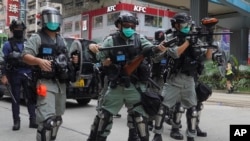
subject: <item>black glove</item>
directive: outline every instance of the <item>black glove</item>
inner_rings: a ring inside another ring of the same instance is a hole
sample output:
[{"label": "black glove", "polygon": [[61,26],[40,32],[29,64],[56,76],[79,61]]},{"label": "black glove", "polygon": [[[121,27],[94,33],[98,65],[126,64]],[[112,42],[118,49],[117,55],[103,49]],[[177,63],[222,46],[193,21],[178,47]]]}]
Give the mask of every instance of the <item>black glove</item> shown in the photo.
[{"label": "black glove", "polygon": [[196,44],[198,40],[197,36],[191,35],[192,36],[188,36],[187,35],[186,40],[188,40],[190,45],[192,45]]}]

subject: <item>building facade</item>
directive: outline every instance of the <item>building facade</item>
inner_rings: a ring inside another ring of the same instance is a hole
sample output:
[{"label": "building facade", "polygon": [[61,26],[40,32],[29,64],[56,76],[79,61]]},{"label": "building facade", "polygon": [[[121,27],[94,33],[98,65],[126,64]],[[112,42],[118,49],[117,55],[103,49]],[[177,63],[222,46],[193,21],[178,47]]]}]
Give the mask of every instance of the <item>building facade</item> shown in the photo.
[{"label": "building facade", "polygon": [[28,33],[25,35],[29,36],[33,33],[37,31],[39,29],[39,25],[36,23],[40,20],[39,19],[37,15],[41,12],[40,11],[47,6],[51,6],[56,8],[62,12],[62,8],[61,4],[46,2],[45,2],[41,0],[2,0],[2,3],[0,3],[0,32],[3,33],[8,34],[6,35],[11,36],[11,34],[9,31],[9,25],[13,19],[20,19],[24,21],[27,27],[26,32]]},{"label": "building facade", "polygon": [[[116,1],[112,3],[109,1],[110,5],[103,7],[104,3],[98,5],[101,6],[96,8],[92,10],[82,11],[81,15],[66,17],[63,19],[62,34],[66,37],[72,37],[83,38],[96,41],[97,42],[101,42],[107,35],[116,31],[117,30],[113,22],[117,19],[121,12],[127,11],[135,15],[139,19],[139,24],[136,29],[137,32],[142,34],[146,36],[150,39],[153,39],[154,33],[157,29],[162,28],[166,29],[171,27],[169,20],[175,13],[174,11],[170,11],[167,7],[165,7],[158,5],[150,5],[147,3],[138,2],[134,0],[129,2],[130,3],[124,2],[118,2]],[[65,5],[63,11],[67,11],[67,5]],[[65,12],[65,15],[70,15],[69,13]],[[91,5],[90,3],[87,5]],[[95,3],[97,2],[92,2]]]}]

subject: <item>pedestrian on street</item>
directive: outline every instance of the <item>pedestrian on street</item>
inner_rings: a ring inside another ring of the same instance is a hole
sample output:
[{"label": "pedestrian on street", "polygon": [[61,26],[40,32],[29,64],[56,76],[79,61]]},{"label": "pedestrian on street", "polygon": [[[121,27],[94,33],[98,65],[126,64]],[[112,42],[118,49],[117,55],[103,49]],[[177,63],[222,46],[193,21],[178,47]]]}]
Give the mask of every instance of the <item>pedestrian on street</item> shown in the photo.
[{"label": "pedestrian on street", "polygon": [[232,63],[231,65],[230,61],[228,61],[226,67],[226,75],[225,73],[226,81],[226,85],[228,93],[228,94],[233,93],[234,89],[233,88],[232,82],[234,78],[234,75],[232,69]]}]

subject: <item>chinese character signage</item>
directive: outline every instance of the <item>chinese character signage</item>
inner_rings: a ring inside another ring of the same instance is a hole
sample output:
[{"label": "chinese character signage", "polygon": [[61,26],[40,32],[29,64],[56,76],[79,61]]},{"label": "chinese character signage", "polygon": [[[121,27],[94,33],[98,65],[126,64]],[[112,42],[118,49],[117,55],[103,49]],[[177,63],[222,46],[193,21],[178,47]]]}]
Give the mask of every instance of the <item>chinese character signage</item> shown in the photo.
[{"label": "chinese character signage", "polygon": [[7,0],[7,15],[6,26],[10,26],[9,25],[13,19],[18,19],[19,15],[20,15],[19,12],[20,3],[19,0]]}]

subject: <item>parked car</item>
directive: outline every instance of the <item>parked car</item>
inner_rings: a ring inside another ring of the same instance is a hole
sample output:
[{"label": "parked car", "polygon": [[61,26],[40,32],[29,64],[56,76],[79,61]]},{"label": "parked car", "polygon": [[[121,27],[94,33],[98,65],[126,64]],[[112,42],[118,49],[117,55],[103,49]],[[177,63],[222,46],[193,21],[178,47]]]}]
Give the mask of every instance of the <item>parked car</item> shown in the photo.
[{"label": "parked car", "polygon": [[97,97],[99,93],[100,89],[99,73],[98,69],[94,63],[87,59],[86,58],[87,52],[87,48],[85,45],[88,40],[82,39],[65,38],[65,39],[68,44],[69,56],[71,56],[73,52],[77,51],[79,52],[79,56],[80,62],[79,70],[77,70],[77,75],[76,77],[77,81],[73,83],[69,83],[67,86],[67,90],[66,91],[68,100],[69,99],[75,99],[79,104],[84,105],[88,104],[91,100],[92,99]]}]

